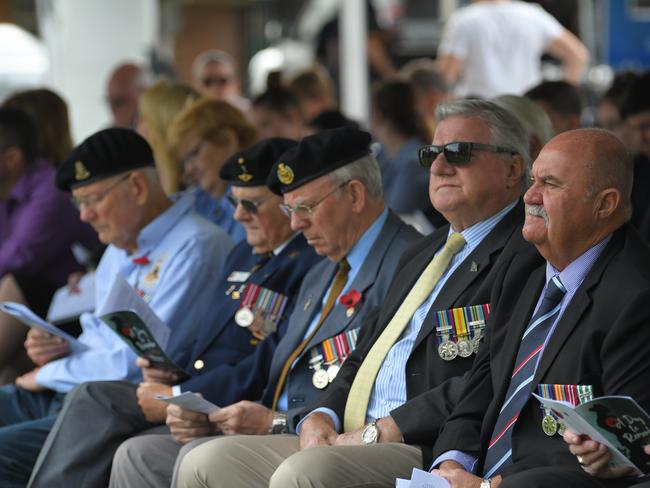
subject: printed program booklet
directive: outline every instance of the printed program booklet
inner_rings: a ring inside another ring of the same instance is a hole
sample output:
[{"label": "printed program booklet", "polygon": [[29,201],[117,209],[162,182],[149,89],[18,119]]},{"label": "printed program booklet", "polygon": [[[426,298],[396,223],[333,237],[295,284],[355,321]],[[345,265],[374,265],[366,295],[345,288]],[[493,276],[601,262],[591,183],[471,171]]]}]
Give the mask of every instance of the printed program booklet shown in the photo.
[{"label": "printed program booklet", "polygon": [[557,419],[563,421],[568,428],[577,433],[587,435],[597,442],[607,445],[612,455],[611,467],[632,466],[644,474],[650,473],[650,457],[644,451],[643,446],[650,443],[650,416],[632,398],[624,396],[607,396],[596,398],[575,407],[568,402],[546,399],[533,394],[543,405],[546,409],[551,410]]}]

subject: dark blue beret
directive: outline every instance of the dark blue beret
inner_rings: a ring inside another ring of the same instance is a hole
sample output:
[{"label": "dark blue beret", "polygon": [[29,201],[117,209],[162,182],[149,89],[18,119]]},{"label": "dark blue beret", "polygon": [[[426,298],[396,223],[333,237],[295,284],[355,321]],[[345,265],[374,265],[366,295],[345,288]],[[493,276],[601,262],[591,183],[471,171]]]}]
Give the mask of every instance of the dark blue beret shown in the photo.
[{"label": "dark blue beret", "polygon": [[268,177],[275,163],[282,154],[297,145],[296,141],[284,138],[272,138],[263,140],[244,150],[236,153],[228,159],[220,171],[220,177],[234,186],[265,186]]},{"label": "dark blue beret", "polygon": [[154,166],[154,159],[152,151],[147,141],[134,131],[129,129],[115,128],[109,128],[95,133],[86,139],[74,149],[59,168],[56,177],[56,184],[60,189],[68,191],[74,188],[88,184],[134,169]]},{"label": "dark blue beret", "polygon": [[371,137],[369,133],[350,126],[318,132],[301,140],[299,144],[281,155],[271,172],[267,184],[272,191],[279,195],[294,190],[315,179],[370,154],[370,147]]}]

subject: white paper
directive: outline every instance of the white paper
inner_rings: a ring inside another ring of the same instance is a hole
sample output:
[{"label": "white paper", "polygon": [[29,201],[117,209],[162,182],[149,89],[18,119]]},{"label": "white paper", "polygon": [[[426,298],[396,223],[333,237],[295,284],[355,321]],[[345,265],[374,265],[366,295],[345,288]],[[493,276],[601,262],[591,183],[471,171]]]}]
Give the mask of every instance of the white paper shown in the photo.
[{"label": "white paper", "polygon": [[95,307],[95,272],[86,274],[82,277],[77,286],[80,292],[76,293],[72,293],[67,285],[59,289],[54,293],[47,316],[47,320],[53,323],[67,321],[76,318],[86,312],[92,312]]},{"label": "white paper", "polygon": [[412,474],[410,484],[410,488],[451,488],[451,486],[446,479],[432,473],[415,468],[414,467]]},{"label": "white paper", "polygon": [[410,488],[410,480],[397,478],[395,488]]},{"label": "white paper", "polygon": [[197,394],[190,392],[185,392],[176,396],[156,395],[156,399],[173,404],[178,405],[187,410],[202,413],[207,415],[220,409],[221,408],[206,400]]},{"label": "white paper", "polygon": [[170,329],[161,320],[149,306],[136,292],[120,273],[115,276],[107,297],[104,303],[95,313],[98,317],[118,311],[124,311],[129,310],[135,312],[147,326],[161,348],[165,350],[167,346],[170,334]]},{"label": "white paper", "polygon": [[70,346],[70,350],[74,352],[80,352],[88,349],[90,347],[80,342],[74,337],[56,326],[45,321],[23,304],[7,301],[0,303],[0,310],[13,316],[29,327],[34,327],[66,340]]}]

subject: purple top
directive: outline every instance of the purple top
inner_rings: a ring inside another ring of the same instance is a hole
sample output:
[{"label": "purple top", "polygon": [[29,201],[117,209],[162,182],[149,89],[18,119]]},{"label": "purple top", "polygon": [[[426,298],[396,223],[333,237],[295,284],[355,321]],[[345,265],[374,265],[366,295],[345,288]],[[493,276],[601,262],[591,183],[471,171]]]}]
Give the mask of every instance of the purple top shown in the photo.
[{"label": "purple top", "polygon": [[55,188],[55,169],[45,161],[37,161],[28,167],[26,172],[16,184],[7,200],[0,200],[0,278],[9,273],[24,274],[41,278],[46,283],[59,286],[66,284],[69,273],[83,269],[73,256],[71,246],[76,242],[89,249],[96,246],[98,241],[95,233],[90,226],[80,221],[78,211],[73,207],[69,195]]}]

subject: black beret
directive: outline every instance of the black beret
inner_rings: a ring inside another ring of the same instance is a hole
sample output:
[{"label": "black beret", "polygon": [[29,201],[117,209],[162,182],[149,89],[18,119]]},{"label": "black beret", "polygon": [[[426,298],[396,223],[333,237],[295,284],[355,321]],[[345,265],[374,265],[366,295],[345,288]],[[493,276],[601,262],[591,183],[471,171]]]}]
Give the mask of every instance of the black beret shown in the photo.
[{"label": "black beret", "polygon": [[154,166],[154,159],[152,151],[147,141],[134,131],[129,129],[115,128],[109,128],[97,132],[86,139],[74,149],[58,169],[56,177],[56,184],[60,189],[68,191],[74,188],[98,181],[120,173],[139,168]]},{"label": "black beret", "polygon": [[272,138],[263,140],[244,150],[236,153],[228,159],[220,171],[220,177],[234,186],[265,186],[268,177],[275,163],[282,154],[297,145],[296,141],[284,138]]},{"label": "black beret", "polygon": [[271,172],[267,181],[269,188],[276,194],[280,195],[298,188],[315,179],[370,154],[370,146],[371,138],[370,133],[348,126],[318,132],[301,140],[299,144],[281,155]]}]

